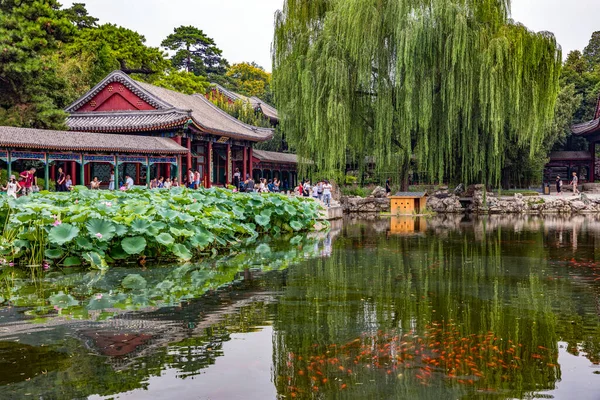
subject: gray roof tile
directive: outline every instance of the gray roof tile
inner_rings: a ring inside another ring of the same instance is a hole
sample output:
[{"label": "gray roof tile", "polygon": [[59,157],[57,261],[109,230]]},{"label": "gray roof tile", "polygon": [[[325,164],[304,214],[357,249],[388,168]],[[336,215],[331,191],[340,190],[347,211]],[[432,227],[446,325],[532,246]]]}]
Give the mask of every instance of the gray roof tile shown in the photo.
[{"label": "gray roof tile", "polygon": [[154,154],[187,154],[187,149],[179,145],[172,140],[167,138],[147,136],[82,132],[48,130],[0,126],[0,148],[17,148],[68,151],[88,151]]},{"label": "gray roof tile", "polygon": [[172,108],[167,110],[145,111],[103,112],[91,112],[73,113],[68,116],[67,123],[69,129],[74,130],[102,132],[114,132],[145,131],[182,125],[192,118],[188,113]]}]

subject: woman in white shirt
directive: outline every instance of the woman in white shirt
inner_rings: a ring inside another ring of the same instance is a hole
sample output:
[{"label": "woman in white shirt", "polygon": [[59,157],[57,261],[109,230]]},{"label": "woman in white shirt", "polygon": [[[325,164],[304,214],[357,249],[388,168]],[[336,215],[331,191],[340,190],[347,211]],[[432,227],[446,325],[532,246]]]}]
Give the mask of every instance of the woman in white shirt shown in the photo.
[{"label": "woman in white shirt", "polygon": [[17,195],[22,188],[18,182],[16,180],[15,175],[11,175],[10,179],[8,182],[6,187],[2,187],[2,190],[4,190],[7,192],[7,196],[10,197],[17,198]]}]

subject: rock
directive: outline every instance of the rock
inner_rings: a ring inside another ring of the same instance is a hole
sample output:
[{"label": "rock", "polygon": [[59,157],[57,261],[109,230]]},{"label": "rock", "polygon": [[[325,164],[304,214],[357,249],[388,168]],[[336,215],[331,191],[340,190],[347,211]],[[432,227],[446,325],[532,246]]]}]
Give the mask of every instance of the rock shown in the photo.
[{"label": "rock", "polygon": [[460,196],[464,194],[465,193],[465,189],[464,184],[460,183],[454,190],[454,194],[457,196]]},{"label": "rock", "polygon": [[485,190],[485,186],[482,184],[474,184],[476,185],[471,185],[467,187],[465,194],[466,197],[473,197],[476,192],[483,192],[481,191]]},{"label": "rock", "polygon": [[387,195],[386,191],[383,187],[377,186],[373,191],[371,194],[372,197],[377,198],[383,198],[387,197]]},{"label": "rock", "polygon": [[579,212],[585,209],[586,208],[586,204],[583,202],[579,200],[575,200],[570,203],[571,207],[571,209],[575,212]]},{"label": "rock", "polygon": [[341,206],[343,207],[344,213],[365,213],[370,214],[374,213],[389,212],[391,207],[390,201],[387,197],[383,198],[367,197],[369,198],[353,197],[349,197],[345,196],[341,198]]}]

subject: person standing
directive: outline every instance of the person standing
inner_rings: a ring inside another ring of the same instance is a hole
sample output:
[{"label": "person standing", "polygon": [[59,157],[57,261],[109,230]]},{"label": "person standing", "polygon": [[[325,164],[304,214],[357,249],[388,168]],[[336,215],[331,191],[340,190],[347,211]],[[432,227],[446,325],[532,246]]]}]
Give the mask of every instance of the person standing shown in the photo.
[{"label": "person standing", "polygon": [[115,190],[115,180],[114,169],[111,169],[109,181],[109,190]]},{"label": "person standing", "polygon": [[235,172],[233,175],[233,184],[238,192],[240,189],[240,181],[241,175],[238,167],[237,169],[236,167]]},{"label": "person standing", "polygon": [[65,184],[66,180],[66,176],[61,167],[59,167],[58,170],[58,176],[56,180],[56,191],[59,192],[63,192],[67,191]]},{"label": "person standing", "polygon": [[303,188],[303,196],[306,197],[310,197],[310,193],[311,189],[310,181],[308,180],[304,183]]},{"label": "person standing", "polygon": [[561,195],[563,183],[560,177],[561,176],[557,176],[556,180],[556,184],[557,196]]},{"label": "person standing", "polygon": [[332,185],[328,182],[330,181],[325,180],[325,184],[323,186],[323,200],[326,206],[330,208],[331,202],[331,197]]},{"label": "person standing", "polygon": [[194,189],[199,189],[200,187],[200,173],[197,169],[194,173]]},{"label": "person standing", "polygon": [[33,193],[33,187],[35,176],[36,169],[34,168],[29,169],[31,170],[27,170],[21,173],[20,176],[23,181],[23,194],[27,196]]},{"label": "person standing", "polygon": [[21,186],[17,181],[15,175],[11,175],[6,187],[2,187],[2,190],[4,190],[7,192],[7,196],[10,197],[17,198],[17,194],[21,191],[22,187]]},{"label": "person standing", "polygon": [[575,172],[572,173],[572,178],[571,183],[573,190],[573,194],[574,196],[580,193],[577,187],[578,187],[578,180],[577,173]]},{"label": "person standing", "polygon": [[389,178],[387,178],[386,183],[386,188],[385,186],[386,191],[386,195],[389,196],[391,195],[391,179]]},{"label": "person standing", "polygon": [[126,174],[125,177],[126,178],[125,183],[125,190],[128,190],[134,187],[134,182],[130,175]]},{"label": "person standing", "polygon": [[65,185],[66,191],[71,191],[72,189],[72,181],[70,175],[68,175],[66,176]]},{"label": "person standing", "polygon": [[188,180],[187,178],[188,184],[188,188],[193,189],[194,187],[194,173],[192,169],[193,168],[189,168],[188,173]]}]

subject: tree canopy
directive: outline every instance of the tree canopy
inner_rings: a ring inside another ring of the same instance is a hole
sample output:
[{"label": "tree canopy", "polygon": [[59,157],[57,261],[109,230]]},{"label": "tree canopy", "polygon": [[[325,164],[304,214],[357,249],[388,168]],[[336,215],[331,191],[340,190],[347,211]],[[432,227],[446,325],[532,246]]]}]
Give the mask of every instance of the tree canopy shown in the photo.
[{"label": "tree canopy", "polygon": [[183,69],[188,72],[192,72],[197,75],[217,74],[224,75],[228,66],[227,60],[222,57],[222,50],[219,49],[213,39],[207,36],[202,30],[192,26],[181,26],[174,29],[174,33],[170,34],[161,44],[163,47],[176,52],[171,59],[173,67],[177,69]]},{"label": "tree canopy", "polygon": [[263,68],[254,63],[239,63],[231,66],[227,71],[226,75],[229,79],[231,84],[237,92],[250,97],[255,96],[260,98],[268,102],[270,101],[270,90],[271,74],[266,72]]},{"label": "tree canopy", "polygon": [[366,156],[376,156],[378,166],[397,165],[405,182],[410,161],[414,157],[419,170],[428,172],[431,180],[443,181],[450,176],[467,182],[480,181],[496,182],[500,180],[507,146],[514,144],[532,156],[542,146],[554,113],[561,65],[561,51],[552,34],[534,33],[509,19],[510,0],[381,0],[374,3],[357,0],[286,0],[283,9],[276,16],[273,85],[286,136],[297,148],[300,156],[312,159],[321,170],[333,173],[343,171],[350,157],[361,161]]}]

